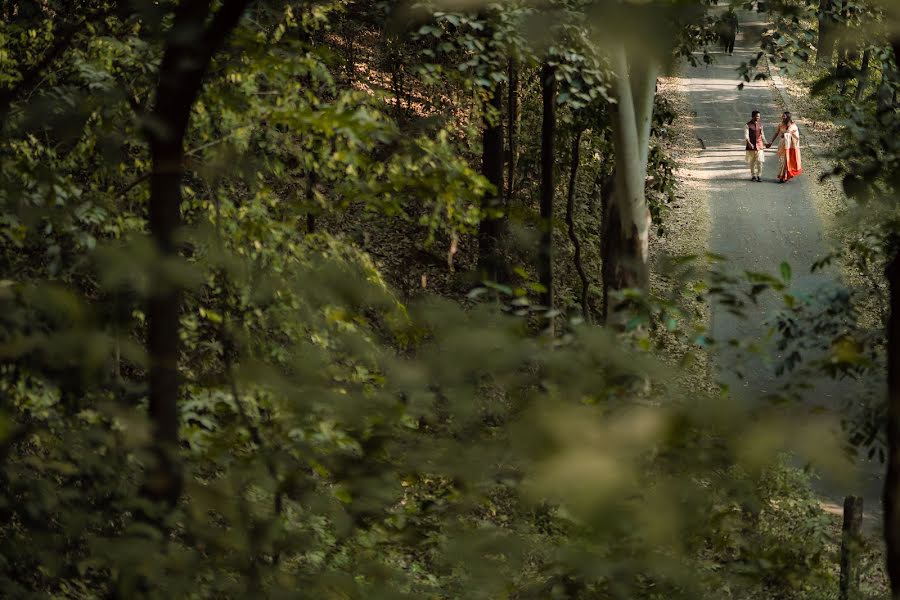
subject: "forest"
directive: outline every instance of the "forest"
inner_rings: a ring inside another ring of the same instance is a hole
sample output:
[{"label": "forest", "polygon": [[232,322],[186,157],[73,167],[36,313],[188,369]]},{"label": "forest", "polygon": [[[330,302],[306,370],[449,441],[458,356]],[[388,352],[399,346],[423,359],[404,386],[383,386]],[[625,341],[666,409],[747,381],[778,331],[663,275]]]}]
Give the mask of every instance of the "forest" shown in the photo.
[{"label": "forest", "polygon": [[[0,0],[0,597],[82,599],[212,598],[609,600],[900,600],[900,1],[877,0]],[[803,175],[781,186],[772,185],[774,149],[759,181],[745,172],[743,130],[752,108],[761,110],[770,140],[783,111],[793,111],[802,139]]]}]

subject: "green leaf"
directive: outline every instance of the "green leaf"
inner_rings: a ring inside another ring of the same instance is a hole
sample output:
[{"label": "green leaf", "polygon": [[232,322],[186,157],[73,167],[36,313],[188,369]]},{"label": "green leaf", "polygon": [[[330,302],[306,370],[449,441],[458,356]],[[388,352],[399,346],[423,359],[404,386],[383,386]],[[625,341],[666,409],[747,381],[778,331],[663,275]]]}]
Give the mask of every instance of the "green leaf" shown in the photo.
[{"label": "green leaf", "polygon": [[780,268],[782,279],[786,282],[790,281],[792,273],[789,263],[785,261],[781,263]]}]

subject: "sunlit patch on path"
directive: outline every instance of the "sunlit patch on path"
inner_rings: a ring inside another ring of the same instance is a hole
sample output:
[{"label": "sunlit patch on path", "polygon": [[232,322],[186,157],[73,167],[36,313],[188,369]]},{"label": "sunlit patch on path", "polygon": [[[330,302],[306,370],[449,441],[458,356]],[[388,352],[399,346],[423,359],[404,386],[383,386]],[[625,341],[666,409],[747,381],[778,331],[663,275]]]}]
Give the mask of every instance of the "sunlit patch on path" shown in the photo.
[{"label": "sunlit patch on path", "polygon": [[[753,110],[760,110],[767,137],[771,140],[782,112],[768,81],[752,81],[739,90],[738,66],[757,55],[762,24],[757,14],[740,11],[741,25],[733,57],[712,48],[716,63],[709,66],[685,67],[679,83],[695,114],[694,125],[697,147],[702,148],[687,159],[680,175],[707,195],[711,220],[709,250],[728,258],[727,268],[736,273],[750,271],[777,274],[783,260],[792,265],[792,292],[817,303],[842,284],[836,268],[811,272],[811,266],[829,251],[823,227],[815,206],[816,174],[811,171],[784,185],[775,182],[778,160],[774,149],[767,151],[761,182],[751,182],[744,156],[743,129]],[[726,307],[714,305],[711,310],[711,337],[722,342],[732,339],[754,340],[770,350],[771,361],[721,346],[714,357],[720,377],[738,399],[755,403],[778,391],[785,380],[775,376],[774,364],[782,358],[765,339],[783,302],[777,294],[761,296],[759,304],[747,306],[746,318],[735,317]],[[869,515],[878,514],[881,465],[860,461],[860,481],[854,490],[828,480],[826,473],[818,487],[827,501],[838,507],[846,494],[863,494]],[[855,384],[820,378],[803,396],[803,405],[811,410],[839,408],[859,391]]]}]

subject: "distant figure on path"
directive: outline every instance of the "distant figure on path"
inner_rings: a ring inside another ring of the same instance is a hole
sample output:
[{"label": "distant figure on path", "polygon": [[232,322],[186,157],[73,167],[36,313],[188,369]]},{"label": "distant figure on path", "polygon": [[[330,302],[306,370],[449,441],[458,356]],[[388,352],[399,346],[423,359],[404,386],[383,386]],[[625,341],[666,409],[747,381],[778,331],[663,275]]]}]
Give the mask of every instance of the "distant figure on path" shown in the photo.
[{"label": "distant figure on path", "polygon": [[791,112],[784,112],[782,120],[772,140],[766,147],[770,147],[780,135],[781,139],[777,151],[780,163],[778,178],[779,183],[784,183],[802,173],[802,165],[799,145],[800,139],[798,126],[793,122]]},{"label": "distant figure on path", "polygon": [[721,16],[717,25],[717,31],[725,52],[732,56],[733,54],[736,36],[739,28],[738,18],[733,9],[729,8],[730,9]]},{"label": "distant figure on path", "polygon": [[769,146],[766,141],[760,114],[759,110],[753,110],[751,116],[751,120],[745,125],[745,158],[751,173],[751,181],[761,182],[761,172],[764,161],[764,150]]}]

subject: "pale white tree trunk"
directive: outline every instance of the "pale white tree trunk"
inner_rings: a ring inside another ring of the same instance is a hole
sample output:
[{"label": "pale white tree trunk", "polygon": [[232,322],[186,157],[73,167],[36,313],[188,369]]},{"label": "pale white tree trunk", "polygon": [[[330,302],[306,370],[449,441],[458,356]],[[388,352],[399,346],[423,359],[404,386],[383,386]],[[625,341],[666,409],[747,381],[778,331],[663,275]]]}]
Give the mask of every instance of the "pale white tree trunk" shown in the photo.
[{"label": "pale white tree trunk", "polygon": [[623,43],[612,51],[612,65],[616,75],[615,94],[617,100],[616,117],[613,122],[615,136],[616,176],[613,202],[608,203],[608,210],[612,212],[605,220],[604,241],[604,286],[609,289],[637,288],[646,291],[649,285],[648,259],[651,218],[645,194],[650,136],[657,75],[659,68],[657,61],[637,53],[629,53]]}]

